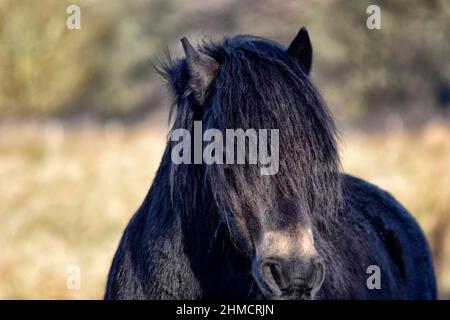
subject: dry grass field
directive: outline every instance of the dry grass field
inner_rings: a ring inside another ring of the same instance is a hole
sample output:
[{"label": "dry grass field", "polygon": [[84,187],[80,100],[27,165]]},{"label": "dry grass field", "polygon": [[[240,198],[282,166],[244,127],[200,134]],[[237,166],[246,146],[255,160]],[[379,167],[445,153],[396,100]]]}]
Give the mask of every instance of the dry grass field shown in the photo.
[{"label": "dry grass field", "polygon": [[[60,298],[65,299],[101,299],[111,260],[124,227],[145,196],[162,154],[167,128],[164,120],[154,124],[125,127],[119,125],[85,126],[78,128],[65,128],[57,124],[39,125],[7,125],[0,127],[0,299]],[[343,164],[346,171],[369,180],[392,193],[412,212],[426,232],[434,251],[438,272],[441,297],[447,297],[450,292],[450,237],[445,235],[450,229],[450,128],[435,124],[415,132],[363,135],[359,133],[344,133],[342,149]],[[66,268],[69,264],[81,267],[81,290],[66,289]]]}]

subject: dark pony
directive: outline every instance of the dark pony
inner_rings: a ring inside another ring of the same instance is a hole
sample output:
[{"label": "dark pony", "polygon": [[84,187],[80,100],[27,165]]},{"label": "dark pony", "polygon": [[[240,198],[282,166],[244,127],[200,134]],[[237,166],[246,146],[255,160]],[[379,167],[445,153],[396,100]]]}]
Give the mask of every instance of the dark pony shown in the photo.
[{"label": "dark pony", "polygon": [[275,299],[434,299],[436,295],[435,278],[429,249],[423,233],[408,212],[388,193],[364,181],[341,173],[337,145],[337,133],[329,111],[309,79],[312,57],[311,45],[307,31],[303,27],[287,49],[272,41],[252,36],[237,36],[226,39],[220,44],[204,43],[196,50],[185,37],[182,42],[186,58],[167,64],[161,72],[169,83],[174,99],[174,118],[172,130],[184,129],[193,134],[194,121],[202,121],[203,130],[216,129],[225,134],[227,129],[279,129],[279,170],[273,175],[260,175],[260,164],[173,164],[172,152],[176,142],[169,140],[153,184],[143,203],[126,228],[111,266],[105,295],[105,299],[203,299],[220,298]]}]

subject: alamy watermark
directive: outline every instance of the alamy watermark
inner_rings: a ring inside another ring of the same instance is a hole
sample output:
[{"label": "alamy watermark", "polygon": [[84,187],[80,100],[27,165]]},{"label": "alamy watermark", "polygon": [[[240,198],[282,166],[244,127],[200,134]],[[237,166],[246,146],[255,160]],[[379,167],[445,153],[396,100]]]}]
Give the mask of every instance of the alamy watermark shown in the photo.
[{"label": "alamy watermark", "polygon": [[366,25],[369,30],[380,30],[381,28],[381,10],[379,6],[377,5],[371,5],[367,7],[366,12],[366,13],[370,15],[368,16],[366,21]]},{"label": "alamy watermark", "polygon": [[366,273],[371,275],[366,279],[366,287],[370,290],[372,290],[377,289],[377,290],[381,289],[381,270],[379,266],[377,265],[371,265],[367,267]]},{"label": "alamy watermark", "polygon": [[74,4],[70,5],[66,8],[66,13],[70,15],[66,18],[66,27],[70,30],[77,30],[81,29],[81,10],[79,6]]},{"label": "alamy watermark", "polygon": [[[185,129],[176,129],[172,131],[170,137],[171,141],[178,143],[173,146],[171,156],[172,162],[177,165],[182,164],[200,164],[204,163],[209,165],[214,164],[243,164],[260,165],[260,175],[273,175],[277,173],[279,169],[279,129],[245,129],[226,129],[224,138],[222,131],[215,129],[208,129],[203,132],[202,121],[194,121],[193,138],[190,131]],[[268,141],[269,137],[268,133],[270,130],[270,146]]]},{"label": "alamy watermark", "polygon": [[81,286],[81,270],[79,266],[77,265],[70,265],[66,267],[66,286],[68,290],[80,290]]}]

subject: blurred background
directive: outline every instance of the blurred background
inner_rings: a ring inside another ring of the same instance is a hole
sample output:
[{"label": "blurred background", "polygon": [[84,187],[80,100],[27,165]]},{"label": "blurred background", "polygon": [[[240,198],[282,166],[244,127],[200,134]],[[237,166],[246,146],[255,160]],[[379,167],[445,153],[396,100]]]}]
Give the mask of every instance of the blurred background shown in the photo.
[{"label": "blurred background", "polygon": [[[195,41],[204,37],[219,40],[224,36],[241,33],[265,36],[287,46],[302,24],[308,28],[314,49],[312,78],[334,114],[342,134],[341,154],[345,171],[368,180],[391,192],[416,218],[425,231],[433,253],[441,298],[450,298],[450,42],[450,2],[445,0],[345,1],[257,0],[148,0],[109,1],[21,0],[0,0],[0,299],[60,298],[67,299],[102,298],[108,270],[121,234],[129,219],[145,197],[160,160],[168,131],[170,98],[163,81],[151,66],[164,58],[164,47],[168,47],[173,56],[181,56],[179,38],[185,34]],[[76,3],[81,9],[81,30],[66,29],[66,7]],[[381,30],[370,30],[366,27],[367,7],[376,3],[381,9]],[[66,268],[72,265],[80,266],[81,286],[79,290],[68,290]]]}]

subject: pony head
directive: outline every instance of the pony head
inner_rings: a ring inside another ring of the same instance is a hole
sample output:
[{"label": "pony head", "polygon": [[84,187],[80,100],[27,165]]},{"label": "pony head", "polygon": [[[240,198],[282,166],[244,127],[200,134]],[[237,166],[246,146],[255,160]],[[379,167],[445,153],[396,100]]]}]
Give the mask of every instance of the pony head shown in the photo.
[{"label": "pony head", "polygon": [[[341,202],[341,185],[335,126],[328,110],[309,78],[312,60],[312,48],[306,28],[302,28],[287,49],[273,41],[253,36],[241,35],[225,39],[222,43],[203,43],[195,49],[186,37],[181,40],[186,57],[167,66],[164,71],[174,97],[175,116],[172,131],[182,129],[194,135],[194,121],[202,121],[202,132],[212,129],[225,136],[230,129],[252,130],[259,132],[277,129],[279,167],[275,174],[261,175],[261,163],[226,163],[223,149],[215,149],[215,156],[225,161],[206,164],[171,164],[171,199],[175,206],[217,214],[222,222],[229,226],[230,238],[251,261],[253,277],[261,293],[267,298],[313,298],[320,288],[325,276],[324,251],[320,243],[319,235],[332,228],[333,220]],[[240,151],[245,153],[244,159],[249,160],[251,156],[249,147],[224,146],[227,151],[234,151],[233,158]],[[174,150],[176,144],[173,140],[168,146],[169,151]],[[275,137],[269,133],[265,142],[272,142]],[[267,146],[258,141],[257,152]],[[204,143],[199,147],[204,151],[209,144]],[[196,147],[191,140],[189,146]]]}]

